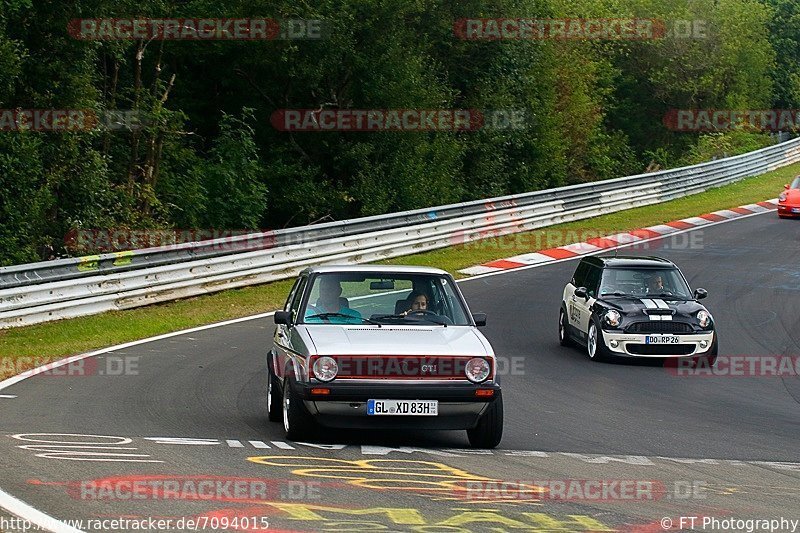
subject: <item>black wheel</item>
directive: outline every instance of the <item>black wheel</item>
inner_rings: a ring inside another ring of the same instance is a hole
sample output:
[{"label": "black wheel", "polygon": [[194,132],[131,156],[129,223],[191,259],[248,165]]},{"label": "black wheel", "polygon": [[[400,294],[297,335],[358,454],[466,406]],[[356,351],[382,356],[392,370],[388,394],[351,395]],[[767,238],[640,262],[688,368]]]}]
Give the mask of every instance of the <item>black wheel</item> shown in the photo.
[{"label": "black wheel", "polygon": [[587,339],[587,352],[591,360],[601,362],[609,359],[609,353],[602,336],[602,330],[596,324],[594,320],[590,320],[589,329]]},{"label": "black wheel", "polygon": [[572,346],[573,344],[572,340],[569,334],[569,327],[567,315],[565,309],[561,308],[559,315],[559,339],[561,346]]},{"label": "black wheel", "polygon": [[315,427],[314,421],[311,415],[307,410],[302,399],[297,393],[293,384],[293,380],[287,377],[284,381],[283,388],[283,403],[282,401],[284,427],[287,439],[294,441],[308,439],[313,435]]},{"label": "black wheel", "polygon": [[468,439],[472,447],[477,448],[488,449],[495,448],[500,442],[502,438],[503,428],[503,410],[502,395],[489,404],[487,409],[481,417],[475,428],[467,430]]},{"label": "black wheel", "polygon": [[268,411],[268,419],[272,422],[279,422],[282,417],[282,397],[280,383],[277,377],[274,373],[270,365],[268,365],[267,403]]}]

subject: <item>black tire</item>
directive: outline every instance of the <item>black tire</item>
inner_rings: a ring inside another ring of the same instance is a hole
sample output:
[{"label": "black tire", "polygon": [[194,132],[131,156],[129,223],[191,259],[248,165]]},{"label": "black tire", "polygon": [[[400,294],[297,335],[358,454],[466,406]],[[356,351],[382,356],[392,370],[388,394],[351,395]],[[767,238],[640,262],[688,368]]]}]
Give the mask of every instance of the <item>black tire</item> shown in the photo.
[{"label": "black tire", "polygon": [[278,422],[282,420],[282,394],[279,380],[272,370],[272,365],[268,363],[267,405],[269,422]]},{"label": "black tire", "polygon": [[491,449],[496,447],[502,440],[503,426],[503,409],[502,396],[498,396],[489,406],[481,417],[475,428],[466,430],[471,447],[483,449]]},{"label": "black tire", "polygon": [[602,362],[610,360],[610,354],[605,344],[603,337],[602,329],[593,318],[589,325],[589,330],[587,333],[587,353],[592,361]]},{"label": "black tire", "polygon": [[569,331],[569,325],[566,310],[562,307],[559,314],[559,339],[561,346],[566,346],[564,347],[572,346],[573,342],[570,336]]},{"label": "black tire", "polygon": [[287,438],[293,441],[309,439],[313,436],[315,428],[315,423],[311,415],[306,408],[302,399],[297,393],[293,384],[294,380],[288,376],[284,381],[283,388],[283,392],[282,405],[284,428]]}]

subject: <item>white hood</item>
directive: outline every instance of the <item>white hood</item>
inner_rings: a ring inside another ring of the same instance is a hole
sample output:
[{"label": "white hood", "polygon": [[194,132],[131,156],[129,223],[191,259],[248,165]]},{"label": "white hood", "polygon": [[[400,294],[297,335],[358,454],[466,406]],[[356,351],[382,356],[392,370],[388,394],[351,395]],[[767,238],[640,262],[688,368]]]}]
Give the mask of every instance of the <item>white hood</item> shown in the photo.
[{"label": "white hood", "polygon": [[435,327],[417,326],[392,326],[330,325],[303,325],[305,332],[311,339],[318,355],[425,355],[429,356],[450,355],[494,355],[488,342],[474,327],[464,326]]}]

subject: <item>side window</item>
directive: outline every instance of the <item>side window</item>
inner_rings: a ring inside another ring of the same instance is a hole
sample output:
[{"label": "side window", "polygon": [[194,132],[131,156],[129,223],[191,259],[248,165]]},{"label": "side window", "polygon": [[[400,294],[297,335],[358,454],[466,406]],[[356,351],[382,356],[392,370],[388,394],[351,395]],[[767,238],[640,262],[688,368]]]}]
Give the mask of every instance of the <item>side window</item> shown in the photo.
[{"label": "side window", "polygon": [[598,286],[600,281],[602,270],[594,266],[589,266],[588,273],[587,273],[584,286],[587,288],[587,294],[591,297],[596,297],[597,293]]},{"label": "side window", "polygon": [[572,282],[576,288],[579,287],[586,286],[586,275],[589,268],[589,264],[581,260],[577,268],[573,277]]},{"label": "side window", "polygon": [[300,305],[307,283],[309,277],[305,276],[300,279],[292,297],[292,298],[289,310],[292,315],[293,321],[297,320]]}]

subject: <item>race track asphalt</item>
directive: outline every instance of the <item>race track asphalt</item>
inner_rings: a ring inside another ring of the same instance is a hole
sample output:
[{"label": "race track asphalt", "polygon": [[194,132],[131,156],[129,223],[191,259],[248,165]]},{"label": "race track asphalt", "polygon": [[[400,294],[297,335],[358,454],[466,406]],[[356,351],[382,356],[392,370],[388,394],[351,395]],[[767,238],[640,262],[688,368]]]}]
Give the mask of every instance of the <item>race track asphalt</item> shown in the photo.
[{"label": "race track asphalt", "polygon": [[[660,518],[686,515],[800,518],[800,377],[677,376],[657,361],[591,362],[580,349],[559,347],[556,326],[561,293],[577,264],[574,260],[460,282],[472,311],[489,313],[485,333],[504,362],[505,435],[498,450],[482,453],[470,452],[464,432],[328,432],[321,441],[304,444],[286,441],[281,425],[267,422],[265,357],[273,328],[271,319],[257,319],[146,343],[93,358],[91,376],[38,375],[1,391],[17,398],[0,398],[0,489],[58,519],[117,517],[243,516],[258,512],[269,518],[271,530],[364,530],[472,531],[494,527],[504,530],[575,531],[660,531]],[[717,320],[721,356],[800,356],[800,222],[779,220],[773,212],[706,227],[649,244],[649,249],[621,250],[619,254],[660,255],[678,263],[693,288],[705,287],[710,295],[704,302]],[[454,487],[489,480],[520,482],[534,480],[591,479],[657,481],[667,495],[652,499],[598,501],[582,498],[555,501],[475,500]],[[227,497],[213,499],[114,496],[97,499],[80,484],[111,476],[116,480],[185,479],[189,476],[269,479],[280,486],[268,499]],[[686,498],[673,494],[678,486],[702,487]],[[120,361],[128,365],[128,373],[115,374]]]}]

